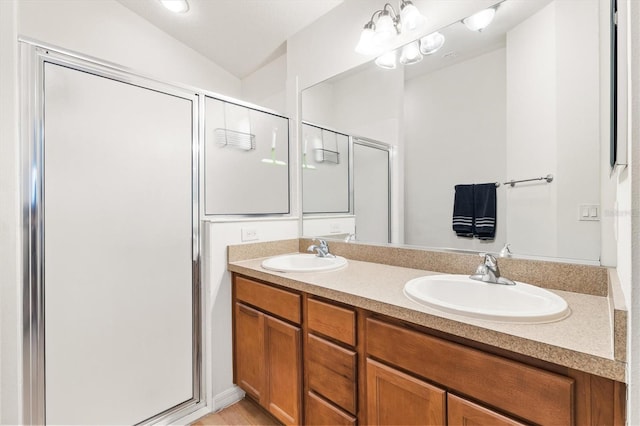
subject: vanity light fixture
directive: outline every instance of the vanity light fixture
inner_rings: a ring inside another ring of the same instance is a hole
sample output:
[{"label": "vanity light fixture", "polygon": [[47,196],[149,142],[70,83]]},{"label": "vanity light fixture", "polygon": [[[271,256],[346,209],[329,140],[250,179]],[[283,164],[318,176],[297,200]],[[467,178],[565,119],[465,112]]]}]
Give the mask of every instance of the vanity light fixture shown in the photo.
[{"label": "vanity light fixture", "polygon": [[397,12],[390,3],[386,3],[382,9],[374,12],[370,19],[365,25],[361,33],[359,41],[355,48],[356,52],[366,55],[378,55],[385,52],[387,46],[392,45],[396,42],[401,35],[405,35],[412,32],[418,32],[422,30],[426,23],[426,19],[409,0],[402,0],[399,7],[400,13]]},{"label": "vanity light fixture", "polygon": [[186,13],[189,9],[189,5],[187,0],[159,0],[162,5],[167,9],[172,12],[177,13]]},{"label": "vanity light fixture", "polygon": [[420,62],[423,58],[423,55],[421,54],[421,50],[419,41],[415,41],[408,44],[403,47],[401,51],[400,63],[404,65],[408,65]]},{"label": "vanity light fixture", "polygon": [[[425,27],[426,19],[410,0],[402,0],[399,7],[400,13],[397,13],[391,4],[386,3],[382,9],[375,11],[362,30],[359,41],[355,48],[356,52],[366,55],[376,55],[375,64],[382,68],[389,69],[396,69],[398,60],[403,66],[417,63],[423,59],[423,55],[430,55],[438,51],[444,44],[445,38],[441,33],[435,32],[418,39]],[[389,50],[389,46],[397,46],[403,41],[410,41],[412,32],[416,36],[413,41],[395,50]]]},{"label": "vanity light fixture", "polygon": [[397,17],[392,18],[391,15],[392,12],[387,11],[385,5],[385,9],[382,10],[377,22],[374,37],[374,42],[378,45],[383,45],[391,41],[398,33],[397,21]]},{"label": "vanity light fixture", "polygon": [[490,7],[474,14],[462,20],[463,24],[470,30],[480,32],[490,25],[494,18],[496,11],[496,7]]},{"label": "vanity light fixture", "polygon": [[420,39],[420,52],[424,55],[430,55],[436,53],[444,44],[445,40],[445,36],[439,32],[434,32]]},{"label": "vanity light fixture", "polygon": [[387,69],[395,69],[397,65],[397,59],[396,61],[397,53],[395,50],[393,50],[383,54],[377,58],[375,60],[376,65],[382,68]]},{"label": "vanity light fixture", "polygon": [[418,10],[414,4],[410,1],[402,1],[400,8],[400,15],[401,31],[405,33],[420,30],[424,27],[426,23],[426,19]]}]

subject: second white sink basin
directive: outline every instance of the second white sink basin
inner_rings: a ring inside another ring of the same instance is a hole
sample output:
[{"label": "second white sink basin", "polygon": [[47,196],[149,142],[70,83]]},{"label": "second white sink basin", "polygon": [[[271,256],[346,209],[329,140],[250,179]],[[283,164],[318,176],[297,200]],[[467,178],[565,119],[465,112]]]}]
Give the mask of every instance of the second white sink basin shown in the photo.
[{"label": "second white sink basin", "polygon": [[320,257],[314,254],[296,253],[272,257],[263,261],[261,265],[265,269],[282,272],[315,272],[335,270],[343,267],[347,265],[347,260],[343,257],[338,256],[332,257]]},{"label": "second white sink basin", "polygon": [[556,321],[565,318],[571,313],[566,301],[556,294],[542,288],[519,282],[512,286],[508,285],[492,284],[474,280],[465,275],[433,275],[417,278],[409,281],[405,284],[404,292],[407,297],[419,303],[444,311],[477,318],[519,323],[540,323]]}]

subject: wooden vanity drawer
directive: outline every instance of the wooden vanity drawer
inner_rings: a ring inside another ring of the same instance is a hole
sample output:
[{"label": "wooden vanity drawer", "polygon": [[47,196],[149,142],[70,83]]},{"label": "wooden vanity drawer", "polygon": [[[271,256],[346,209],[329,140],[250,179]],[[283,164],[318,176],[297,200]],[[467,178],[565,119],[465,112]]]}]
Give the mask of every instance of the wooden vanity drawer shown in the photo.
[{"label": "wooden vanity drawer", "polygon": [[366,347],[369,355],[392,364],[437,383],[447,388],[477,399],[506,412],[529,420],[539,424],[563,424],[570,425],[574,423],[573,406],[574,381],[573,379],[490,354],[431,336],[374,319],[366,319]]},{"label": "wooden vanity drawer", "polygon": [[334,305],[315,299],[309,298],[307,302],[307,311],[308,329],[332,338],[351,346],[356,346],[356,314],[354,310],[341,307]]},{"label": "wooden vanity drawer", "polygon": [[357,356],[356,352],[346,349],[314,335],[308,333],[307,350],[307,369],[309,389],[314,391],[352,414],[356,414],[357,402],[357,386],[356,382]]},{"label": "wooden vanity drawer", "polygon": [[301,296],[297,294],[270,286],[236,275],[234,280],[235,284],[235,294],[236,298],[258,308],[265,310],[269,313],[297,324],[301,324]]},{"label": "wooden vanity drawer", "polygon": [[306,406],[305,421],[305,425],[323,425],[350,426],[356,424],[356,418],[335,407],[312,392],[307,393],[305,408]]}]

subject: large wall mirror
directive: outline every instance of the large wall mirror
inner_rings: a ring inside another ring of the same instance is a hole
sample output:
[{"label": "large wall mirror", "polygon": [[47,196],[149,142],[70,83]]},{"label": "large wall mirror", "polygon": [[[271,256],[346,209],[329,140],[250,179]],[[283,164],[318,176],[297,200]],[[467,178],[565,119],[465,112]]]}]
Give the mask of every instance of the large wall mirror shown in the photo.
[{"label": "large wall mirror", "polygon": [[[609,150],[609,11],[609,4],[600,0],[507,0],[498,4],[494,22],[481,32],[470,31],[460,20],[438,31],[446,38],[443,47],[416,64],[383,70],[371,62],[304,90],[302,94],[303,119],[351,135],[357,135],[390,144],[396,151],[392,186],[399,192],[390,204],[393,227],[390,238],[393,243],[424,247],[498,252],[508,242],[515,255],[594,263],[600,262],[601,170],[609,161],[601,153]],[[498,183],[495,238],[489,240],[457,236],[451,227],[455,185]],[[508,181],[538,178],[553,175],[551,183],[544,179],[510,185]]]},{"label": "large wall mirror", "polygon": [[350,165],[350,152],[349,136],[341,133],[307,123],[302,123],[302,170],[303,200],[303,214],[351,214],[349,163]]}]

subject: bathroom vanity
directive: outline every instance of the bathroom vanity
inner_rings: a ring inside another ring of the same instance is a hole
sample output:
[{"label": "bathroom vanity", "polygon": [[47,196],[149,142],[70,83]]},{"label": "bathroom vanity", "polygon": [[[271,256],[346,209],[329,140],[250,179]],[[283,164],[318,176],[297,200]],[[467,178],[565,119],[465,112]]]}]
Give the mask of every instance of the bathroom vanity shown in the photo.
[{"label": "bathroom vanity", "polygon": [[[284,424],[469,424],[624,424],[625,401],[624,362],[615,353],[615,321],[597,321],[610,313],[607,297],[559,291],[569,302],[572,312],[570,317],[559,322],[542,324],[503,324],[491,321],[473,320],[423,307],[402,295],[402,285],[409,279],[432,273],[424,270],[351,260],[346,268],[331,272],[307,273],[280,273],[263,269],[260,265],[264,258],[238,257],[231,246],[229,268],[233,275],[234,380],[248,394]],[[609,342],[609,356],[586,342]],[[584,324],[585,318],[595,318],[594,323]]]}]

